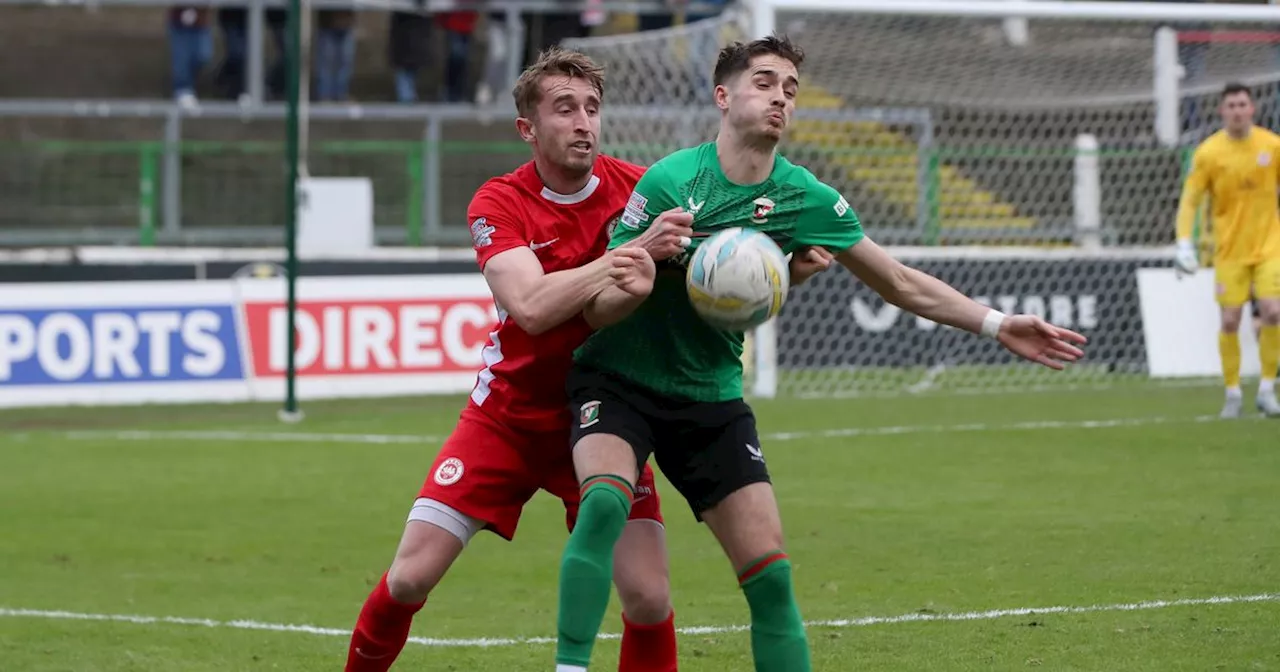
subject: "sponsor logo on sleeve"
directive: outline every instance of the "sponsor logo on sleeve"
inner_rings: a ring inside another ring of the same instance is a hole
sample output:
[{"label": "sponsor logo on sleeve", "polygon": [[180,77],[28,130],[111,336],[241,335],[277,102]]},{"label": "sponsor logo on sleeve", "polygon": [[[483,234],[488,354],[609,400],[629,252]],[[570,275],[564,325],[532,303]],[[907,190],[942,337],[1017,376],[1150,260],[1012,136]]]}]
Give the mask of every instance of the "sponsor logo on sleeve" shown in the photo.
[{"label": "sponsor logo on sleeve", "polygon": [[486,247],[492,244],[492,234],[496,231],[495,227],[488,225],[485,217],[480,217],[473,222],[470,227],[471,234],[476,248],[481,248]]},{"label": "sponsor logo on sleeve", "polygon": [[625,227],[634,230],[639,229],[643,224],[649,220],[649,216],[645,212],[645,208],[647,204],[647,199],[637,192],[633,192],[625,208],[621,217],[621,224]]},{"label": "sponsor logo on sleeve", "polygon": [[846,197],[840,196],[834,207],[835,212],[837,217],[844,217],[851,207],[845,198]]}]

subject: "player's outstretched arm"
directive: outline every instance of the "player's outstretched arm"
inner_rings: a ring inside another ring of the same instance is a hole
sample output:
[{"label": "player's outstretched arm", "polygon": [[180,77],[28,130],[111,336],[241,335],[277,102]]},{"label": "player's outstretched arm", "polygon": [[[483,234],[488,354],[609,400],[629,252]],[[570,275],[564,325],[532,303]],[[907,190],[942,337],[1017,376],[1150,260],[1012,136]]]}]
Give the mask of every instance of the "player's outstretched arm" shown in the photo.
[{"label": "player's outstretched arm", "polygon": [[620,322],[636,310],[652,292],[656,271],[653,259],[645,249],[637,247],[622,247],[615,250],[610,260],[610,276],[614,284],[590,299],[583,311],[584,317],[590,326],[597,329]]},{"label": "player's outstretched arm", "polygon": [[517,247],[493,256],[484,266],[483,274],[497,303],[523,329],[530,334],[535,335],[545,332],[581,313],[591,298],[615,283],[610,277],[612,253],[578,268],[546,274],[534,252],[527,247]]},{"label": "player's outstretched arm", "polygon": [[939,323],[995,338],[1007,349],[1021,357],[1054,369],[1064,369],[1063,362],[1074,362],[1084,354],[1077,346],[1088,342],[1085,337],[1075,332],[1052,325],[1033,315],[1008,316],[974,301],[937,278],[902,264],[868,238],[836,255],[837,261],[889,302],[911,312]]}]

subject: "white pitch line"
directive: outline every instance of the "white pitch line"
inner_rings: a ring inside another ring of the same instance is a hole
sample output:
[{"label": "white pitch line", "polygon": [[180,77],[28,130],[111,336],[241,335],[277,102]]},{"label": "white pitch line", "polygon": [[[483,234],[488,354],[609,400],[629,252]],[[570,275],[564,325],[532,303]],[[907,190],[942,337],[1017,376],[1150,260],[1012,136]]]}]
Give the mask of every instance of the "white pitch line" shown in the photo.
[{"label": "white pitch line", "polygon": [[[926,622],[964,622],[990,620],[1016,616],[1159,610],[1176,607],[1242,604],[1280,601],[1280,592],[1250,595],[1146,601],[1130,603],[1084,606],[1031,607],[955,613],[912,613],[889,617],[871,617],[806,622],[808,628],[846,628]],[[295,633],[349,638],[351,630],[305,625],[268,623],[251,620],[220,620],[166,616],[161,617],[118,614],[100,614],[8,608],[0,607],[0,617],[60,620],[117,622],[143,625],[164,624]],[[409,637],[410,643],[431,647],[450,647],[485,648],[548,644],[557,640],[547,637],[515,638],[474,638],[460,639]],[[750,626],[735,625],[731,626],[696,626],[677,629],[681,635],[710,635],[748,631]],[[619,634],[601,634],[602,639],[619,639]]]},{"label": "white pitch line", "polygon": [[[1151,417],[1064,421],[1053,420],[1006,423],[976,423],[945,425],[914,425],[843,428],[766,433],[761,436],[763,441],[790,441],[821,438],[835,438],[940,433],[1004,431],[1027,431],[1051,429],[1100,429],[1175,424],[1195,424],[1218,421],[1218,417],[1205,415],[1176,418],[1155,416]],[[447,437],[436,435],[279,432],[199,430],[120,430],[110,431],[69,431],[61,435],[71,439],[86,440],[253,442],[367,444],[440,444]]]}]

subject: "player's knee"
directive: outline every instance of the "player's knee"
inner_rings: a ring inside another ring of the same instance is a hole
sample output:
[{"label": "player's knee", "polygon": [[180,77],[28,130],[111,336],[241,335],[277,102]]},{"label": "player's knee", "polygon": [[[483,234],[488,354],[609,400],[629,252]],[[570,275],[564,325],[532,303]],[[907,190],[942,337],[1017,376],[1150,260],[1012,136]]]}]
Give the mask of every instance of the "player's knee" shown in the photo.
[{"label": "player's knee", "polygon": [[1260,321],[1263,325],[1270,326],[1274,326],[1280,323],[1280,301],[1274,300],[1261,302],[1258,310]]},{"label": "player's knee", "polygon": [[630,497],[622,488],[623,484],[602,483],[595,487],[588,487],[582,498],[574,533],[595,537],[600,536],[611,537],[615,540],[621,536],[630,512]]},{"label": "player's knee", "polygon": [[422,498],[417,500],[410,514],[400,546],[388,574],[388,589],[394,599],[404,603],[416,603],[425,600],[463,550],[467,542],[480,528],[482,523],[442,503],[430,499]]},{"label": "player's knee", "polygon": [[642,577],[630,577],[637,580],[618,582],[617,589],[624,613],[631,622],[641,624],[651,624],[663,622],[672,611],[670,596],[670,583],[666,573],[654,572]]},{"label": "player's knee", "polygon": [[387,579],[388,591],[396,601],[406,604],[418,603],[426,600],[430,593],[442,578],[445,570],[434,570],[428,562],[423,562],[421,558],[414,557],[402,559],[397,558],[388,572]]},{"label": "player's knee", "polygon": [[1231,334],[1238,333],[1241,323],[1241,316],[1238,312],[1232,313],[1228,311],[1224,311],[1221,322],[1221,332]]},{"label": "player's knee", "polygon": [[631,483],[635,483],[639,477],[639,470],[634,450],[628,440],[610,434],[600,433],[585,436],[578,440],[573,448],[573,453],[575,468],[579,475],[594,474],[614,474],[627,479]]}]

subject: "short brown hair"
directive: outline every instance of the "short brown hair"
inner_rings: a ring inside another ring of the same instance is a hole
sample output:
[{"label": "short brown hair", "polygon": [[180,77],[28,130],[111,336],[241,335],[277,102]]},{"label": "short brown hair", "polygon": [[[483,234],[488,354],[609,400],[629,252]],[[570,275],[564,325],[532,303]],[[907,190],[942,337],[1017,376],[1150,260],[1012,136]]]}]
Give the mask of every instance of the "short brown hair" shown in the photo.
[{"label": "short brown hair", "polygon": [[1250,88],[1244,84],[1236,82],[1229,82],[1223,89],[1220,96],[1220,101],[1236,94],[1243,93],[1252,101],[1254,96]]},{"label": "short brown hair", "polygon": [[805,58],[803,50],[792,42],[787,36],[777,34],[744,43],[735,42],[725,47],[720,51],[714,71],[714,85],[720,85],[732,77],[749,69],[751,60],[757,56],[774,55],[787,59],[799,70]]},{"label": "short brown hair", "polygon": [[532,118],[542,96],[541,81],[548,76],[561,76],[586,79],[603,99],[604,69],[582,53],[554,46],[541,53],[537,61],[524,70],[514,86],[512,93],[518,114],[526,118]]}]

